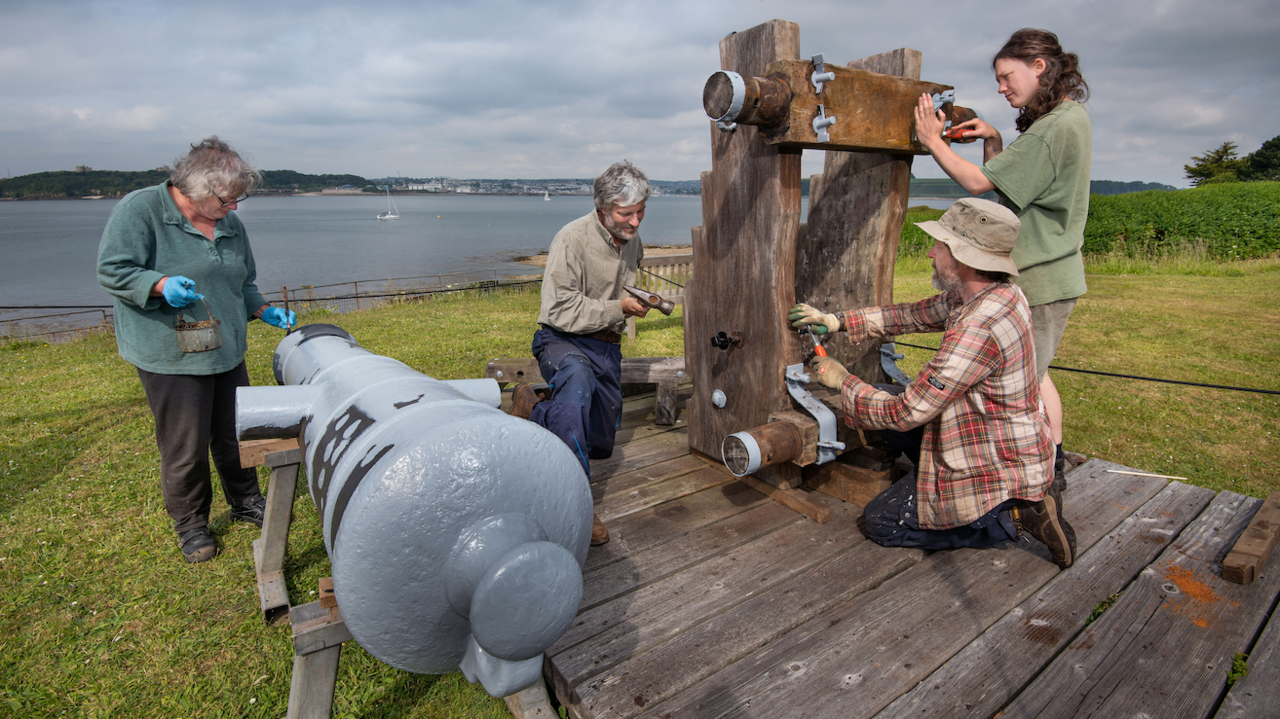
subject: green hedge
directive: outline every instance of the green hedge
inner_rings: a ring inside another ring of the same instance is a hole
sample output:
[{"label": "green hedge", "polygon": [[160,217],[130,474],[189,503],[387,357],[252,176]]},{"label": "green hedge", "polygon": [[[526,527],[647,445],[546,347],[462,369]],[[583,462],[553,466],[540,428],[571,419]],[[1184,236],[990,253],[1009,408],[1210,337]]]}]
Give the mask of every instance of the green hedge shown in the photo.
[{"label": "green hedge", "polygon": [[[1280,182],[1249,182],[1243,183],[1213,184],[1187,190],[1142,192],[1111,196],[1091,195],[1083,249],[1085,256],[1120,256],[1145,259],[1172,256],[1200,255],[1213,260],[1253,259],[1280,254]],[[915,227],[914,223],[939,218],[943,211],[915,206],[907,211],[899,247],[899,256],[923,256],[933,244],[933,239]]]},{"label": "green hedge", "polygon": [[1222,260],[1259,258],[1280,252],[1280,182],[1252,182],[1208,185],[1191,189],[1167,192],[1151,191],[1106,197],[1092,196],[1083,249],[1086,255],[1118,255],[1130,257],[1159,257],[1191,251]]}]

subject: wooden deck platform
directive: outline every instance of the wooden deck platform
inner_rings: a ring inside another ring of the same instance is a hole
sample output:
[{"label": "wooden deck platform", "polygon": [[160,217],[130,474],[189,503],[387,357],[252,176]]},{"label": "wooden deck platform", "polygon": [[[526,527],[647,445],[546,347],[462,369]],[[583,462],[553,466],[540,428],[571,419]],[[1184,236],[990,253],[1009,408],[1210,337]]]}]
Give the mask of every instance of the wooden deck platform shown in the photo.
[{"label": "wooden deck platform", "polygon": [[[820,525],[765,497],[688,450],[683,420],[668,428],[653,424],[653,394],[628,399],[615,455],[592,464],[595,504],[613,539],[588,555],[583,604],[575,623],[547,653],[548,686],[573,717],[581,719],[648,717],[1002,717],[1260,717],[1280,714],[1280,620],[1271,621],[1280,587],[1274,558],[1253,583],[1238,585],[1221,579],[1221,560],[1263,501],[1155,478],[1106,472],[1123,468],[1094,458],[1070,473],[1065,510],[1078,535],[1080,558],[1072,568],[1060,572],[1037,542],[1022,542],[995,549],[935,552],[882,548],[866,540],[855,526],[862,509],[816,492],[809,497],[830,507],[833,519]],[[1228,691],[1227,678],[1237,653],[1252,654],[1249,675]],[[1119,593],[1109,608],[1089,624],[1096,606]]]}]

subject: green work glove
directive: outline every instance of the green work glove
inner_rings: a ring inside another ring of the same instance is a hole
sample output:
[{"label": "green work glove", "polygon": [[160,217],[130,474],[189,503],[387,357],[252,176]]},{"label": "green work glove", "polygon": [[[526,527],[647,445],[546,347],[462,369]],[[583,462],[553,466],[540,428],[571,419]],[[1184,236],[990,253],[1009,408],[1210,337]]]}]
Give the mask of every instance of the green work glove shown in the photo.
[{"label": "green work glove", "polygon": [[836,315],[823,312],[804,303],[800,303],[791,308],[788,319],[797,330],[802,330],[807,326],[812,333],[820,335],[837,332],[840,328],[840,320]]},{"label": "green work glove", "polygon": [[809,367],[811,371],[810,376],[810,381],[817,381],[826,386],[837,390],[841,389],[845,379],[851,374],[839,362],[828,357],[815,356],[810,362]]}]

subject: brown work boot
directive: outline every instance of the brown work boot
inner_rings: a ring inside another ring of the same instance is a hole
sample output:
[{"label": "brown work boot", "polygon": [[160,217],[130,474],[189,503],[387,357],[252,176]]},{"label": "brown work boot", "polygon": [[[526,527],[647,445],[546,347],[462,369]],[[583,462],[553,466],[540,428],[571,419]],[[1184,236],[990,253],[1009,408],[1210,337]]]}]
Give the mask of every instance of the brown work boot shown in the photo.
[{"label": "brown work boot", "polygon": [[512,405],[510,411],[511,415],[524,419],[528,419],[533,408],[541,399],[529,384],[521,382],[517,384],[513,390],[512,397]]},{"label": "brown work boot", "polygon": [[591,540],[590,542],[591,546],[599,546],[609,541],[608,531],[602,521],[597,516],[593,514],[593,522]]},{"label": "brown work boot", "polygon": [[1053,485],[1041,501],[1015,507],[1011,510],[1013,519],[1020,532],[1024,531],[1047,546],[1056,565],[1064,569],[1072,565],[1076,557],[1076,540],[1074,530],[1062,515],[1061,495]]}]

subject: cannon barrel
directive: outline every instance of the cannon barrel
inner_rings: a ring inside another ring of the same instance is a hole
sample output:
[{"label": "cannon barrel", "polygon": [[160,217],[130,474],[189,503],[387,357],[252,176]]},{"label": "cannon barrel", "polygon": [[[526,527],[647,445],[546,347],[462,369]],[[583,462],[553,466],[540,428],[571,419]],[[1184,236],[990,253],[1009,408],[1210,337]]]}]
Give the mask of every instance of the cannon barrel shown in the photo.
[{"label": "cannon barrel", "polygon": [[582,598],[582,568],[591,536],[592,498],[581,466],[565,444],[544,428],[499,411],[500,389],[494,380],[439,381],[361,347],[349,333],[330,325],[303,325],[279,343],[273,359],[278,387],[242,387],[237,392],[237,430],[241,438],[300,437],[310,492],[322,522],[324,546],[331,560],[335,596],[347,627],[362,647],[387,664],[416,673],[440,674],[461,668],[471,681],[480,681],[491,695],[504,696],[529,686],[540,677],[543,651],[570,625]]}]

